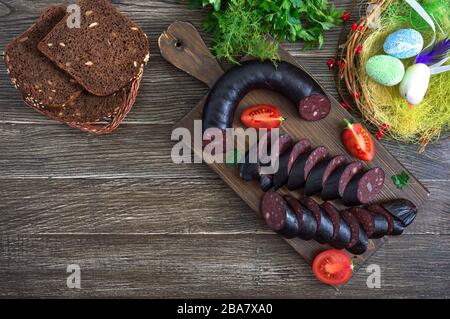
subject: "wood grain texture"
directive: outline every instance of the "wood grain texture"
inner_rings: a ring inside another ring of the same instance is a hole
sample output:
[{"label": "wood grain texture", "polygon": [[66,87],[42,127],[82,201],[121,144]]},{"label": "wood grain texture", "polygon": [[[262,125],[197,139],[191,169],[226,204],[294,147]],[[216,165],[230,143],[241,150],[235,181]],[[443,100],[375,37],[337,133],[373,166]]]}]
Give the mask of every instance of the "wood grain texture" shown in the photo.
[{"label": "wood grain texture", "polygon": [[[339,292],[315,280],[310,269],[301,257],[276,235],[258,235],[208,235],[175,236],[157,235],[153,236],[131,235],[77,235],[3,236],[0,253],[3,257],[0,266],[0,290],[3,296],[114,297],[177,297],[181,298],[204,297],[216,297],[231,298],[250,297],[295,298],[301,296],[307,298],[319,297],[328,298],[347,297],[362,298],[449,297],[448,272],[450,243],[448,236],[408,235],[389,240],[370,261],[381,267],[381,289],[368,289],[366,283],[368,274],[364,268]],[[66,285],[66,267],[70,264],[79,264],[81,268],[81,290],[68,289]],[[420,280],[416,278],[420,269]]]},{"label": "wood grain texture", "polygon": [[[417,220],[407,231],[406,235],[390,239],[371,260],[383,268],[382,289],[367,289],[364,268],[339,292],[317,283],[303,260],[277,236],[270,232],[259,217],[205,165],[173,165],[170,160],[170,140],[171,126],[185,116],[208,90],[204,84],[179,71],[160,57],[156,39],[174,20],[187,20],[199,28],[206,11],[192,11],[177,0],[113,0],[119,9],[141,25],[150,37],[151,57],[136,104],[123,125],[115,134],[107,137],[90,136],[46,119],[21,103],[5,72],[4,64],[0,63],[0,272],[0,296],[70,297],[89,296],[125,297],[318,297],[330,298],[343,297],[448,297],[449,247],[450,168],[449,141],[430,146],[424,155],[418,155],[416,146],[383,141],[384,145],[431,191],[430,200],[423,206]],[[9,40],[29,27],[52,0],[0,0],[0,55]],[[335,97],[334,83],[325,61],[334,55],[340,28],[326,33],[326,44],[322,50],[302,51],[300,42],[283,46]],[[82,290],[74,291],[66,288],[66,265],[77,261],[82,265]],[[348,10],[350,1],[334,1],[340,7]],[[210,37],[201,31],[202,36],[210,45]],[[69,0],[59,0],[63,3],[74,3]],[[410,266],[413,259],[416,267]]]}]

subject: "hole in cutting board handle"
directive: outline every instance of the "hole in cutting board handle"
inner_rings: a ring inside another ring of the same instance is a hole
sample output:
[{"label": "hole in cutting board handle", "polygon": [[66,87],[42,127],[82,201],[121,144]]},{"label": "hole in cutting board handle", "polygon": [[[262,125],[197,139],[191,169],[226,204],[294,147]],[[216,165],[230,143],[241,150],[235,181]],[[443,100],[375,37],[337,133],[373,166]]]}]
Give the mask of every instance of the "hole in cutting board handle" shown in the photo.
[{"label": "hole in cutting board handle", "polygon": [[209,50],[195,27],[190,23],[181,21],[177,21],[168,26],[167,30],[162,33],[158,40],[158,43],[162,57],[180,69],[211,87],[215,84],[216,80],[224,73],[221,67]]},{"label": "hole in cutting board handle", "polygon": [[183,47],[184,45],[184,44],[180,39],[176,39],[174,42],[174,46],[179,49]]}]

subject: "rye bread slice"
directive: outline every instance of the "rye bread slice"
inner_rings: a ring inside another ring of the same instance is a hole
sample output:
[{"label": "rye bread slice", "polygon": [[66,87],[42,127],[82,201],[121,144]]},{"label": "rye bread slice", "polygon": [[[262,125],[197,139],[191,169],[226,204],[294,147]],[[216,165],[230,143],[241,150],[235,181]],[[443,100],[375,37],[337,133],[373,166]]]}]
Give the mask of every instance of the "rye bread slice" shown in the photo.
[{"label": "rye bread slice", "polygon": [[103,120],[107,120],[108,121],[117,114],[126,102],[131,90],[131,85],[128,86],[109,96],[103,97],[96,96],[84,91],[75,99],[58,108],[51,109],[40,103],[31,97],[23,96],[23,98],[26,103],[34,108],[39,110],[46,115],[52,118],[63,122],[76,124],[93,123]]},{"label": "rye bread slice", "polygon": [[53,6],[45,10],[37,22],[26,31],[7,45],[5,52],[5,60],[7,69],[11,76],[11,80],[17,89],[19,89],[23,96],[32,98],[39,103],[51,107],[56,107],[58,108],[79,96],[83,89],[71,77],[61,70],[37,50],[37,45],[54,26],[65,17],[66,11],[65,6]]},{"label": "rye bread slice", "polygon": [[110,95],[124,87],[140,75],[149,58],[149,46],[147,37],[140,27],[122,14],[107,0],[78,0],[81,11],[81,28],[69,28],[67,24],[68,15],[56,25],[53,29],[38,45],[39,50],[62,69],[72,76],[81,85],[89,92],[95,95],[102,96]]}]

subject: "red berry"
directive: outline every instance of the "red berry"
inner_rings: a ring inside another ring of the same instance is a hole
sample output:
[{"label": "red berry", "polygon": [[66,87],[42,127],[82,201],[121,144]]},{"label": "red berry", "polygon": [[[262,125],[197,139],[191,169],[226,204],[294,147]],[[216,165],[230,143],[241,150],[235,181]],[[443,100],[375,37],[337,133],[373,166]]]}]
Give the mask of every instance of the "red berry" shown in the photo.
[{"label": "red berry", "polygon": [[337,62],[337,63],[339,67],[339,68],[342,72],[345,68],[346,64],[344,60],[340,61]]},{"label": "red berry", "polygon": [[351,95],[354,99],[358,99],[360,96],[361,95],[357,92],[352,92]]},{"label": "red berry", "polygon": [[358,26],[358,25],[355,21],[352,25],[352,29],[351,27],[352,32],[355,32],[357,30]]},{"label": "red berry", "polygon": [[336,61],[333,59],[329,59],[327,62],[328,67],[330,70],[334,68],[335,66]]},{"label": "red berry", "polygon": [[359,31],[362,31],[364,29],[364,25],[360,25],[358,28]]},{"label": "red berry", "polygon": [[345,109],[347,110],[350,109],[350,105],[349,105],[348,101],[344,100],[340,102],[341,106]]},{"label": "red berry", "polygon": [[384,133],[382,129],[380,128],[379,127],[377,134],[376,133],[376,138],[379,142],[381,139],[384,135]]},{"label": "red berry", "polygon": [[356,54],[360,55],[362,53],[363,47],[361,44],[357,47],[356,52]]},{"label": "red berry", "polygon": [[350,12],[346,11],[344,11],[343,16],[342,14],[341,18],[344,23],[348,21],[350,18]]}]

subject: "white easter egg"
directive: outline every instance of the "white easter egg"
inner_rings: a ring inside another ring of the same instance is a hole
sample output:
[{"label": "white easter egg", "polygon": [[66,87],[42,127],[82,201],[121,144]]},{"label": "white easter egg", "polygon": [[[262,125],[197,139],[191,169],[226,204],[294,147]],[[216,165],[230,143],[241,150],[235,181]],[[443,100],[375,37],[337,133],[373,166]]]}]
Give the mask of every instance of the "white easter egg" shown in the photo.
[{"label": "white easter egg", "polygon": [[399,88],[401,96],[405,98],[407,102],[413,105],[420,104],[424,98],[428,88],[430,80],[431,74],[430,68],[427,65],[420,63],[411,66],[406,70],[405,75],[401,83]]}]

